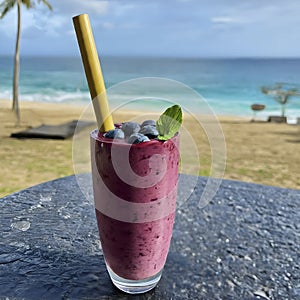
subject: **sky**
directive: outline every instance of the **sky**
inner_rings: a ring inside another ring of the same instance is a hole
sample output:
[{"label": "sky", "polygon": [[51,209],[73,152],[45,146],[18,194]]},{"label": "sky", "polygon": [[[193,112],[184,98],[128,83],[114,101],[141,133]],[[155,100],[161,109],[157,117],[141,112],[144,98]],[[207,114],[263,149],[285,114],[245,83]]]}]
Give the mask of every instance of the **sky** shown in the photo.
[{"label": "sky", "polygon": [[[112,0],[108,1],[96,0],[47,0],[53,6],[53,11],[49,11],[44,5],[38,3],[34,9],[27,10],[24,6],[22,12],[21,55],[28,55],[78,56],[79,52],[72,20],[73,16],[86,12],[90,18],[98,51],[100,55],[137,56],[205,57],[300,57],[300,0],[150,0]],[[17,16],[15,7],[0,22],[0,55],[13,55],[15,45]]]}]

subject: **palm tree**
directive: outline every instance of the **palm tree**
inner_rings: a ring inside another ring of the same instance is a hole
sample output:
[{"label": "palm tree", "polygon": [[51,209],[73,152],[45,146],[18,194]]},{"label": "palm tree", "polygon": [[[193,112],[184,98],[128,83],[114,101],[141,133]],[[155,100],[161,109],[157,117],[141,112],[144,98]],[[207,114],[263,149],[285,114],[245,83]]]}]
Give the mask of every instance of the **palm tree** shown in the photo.
[{"label": "palm tree", "polygon": [[0,5],[0,19],[4,17],[11,9],[17,5],[18,18],[17,29],[17,33],[15,49],[14,61],[14,65],[13,88],[13,101],[12,110],[15,112],[17,120],[17,124],[19,127],[20,121],[19,104],[19,100],[18,98],[19,94],[18,90],[19,82],[20,65],[19,60],[20,44],[21,22],[21,4],[25,5],[26,9],[34,8],[36,3],[34,2],[45,4],[51,11],[52,8],[48,1],[44,0],[4,0]]},{"label": "palm tree", "polygon": [[261,87],[261,90],[264,94],[273,96],[274,100],[281,104],[281,117],[284,118],[285,118],[285,107],[288,102],[289,98],[292,96],[300,96],[300,94],[297,89],[293,88],[294,89],[283,89],[283,85],[282,83],[278,83],[273,87]]}]

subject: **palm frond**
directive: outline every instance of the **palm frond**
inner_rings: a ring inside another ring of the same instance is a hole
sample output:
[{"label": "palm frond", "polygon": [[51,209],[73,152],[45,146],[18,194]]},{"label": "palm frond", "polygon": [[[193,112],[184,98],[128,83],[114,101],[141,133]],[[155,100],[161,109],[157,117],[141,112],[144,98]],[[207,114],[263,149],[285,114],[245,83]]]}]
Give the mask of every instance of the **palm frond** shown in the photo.
[{"label": "palm frond", "polygon": [[25,5],[26,8],[29,9],[34,7],[35,5],[34,1],[28,0],[21,0],[22,4]]},{"label": "palm frond", "polygon": [[298,91],[298,89],[297,88],[294,88],[289,90],[291,93],[297,93]]},{"label": "palm frond", "polygon": [[[0,19],[1,19],[17,4],[17,0],[5,0],[0,3]],[[21,0],[21,3],[28,9],[35,7],[35,0]],[[42,3],[47,6],[48,10],[52,10],[52,7],[50,3],[46,0],[37,0],[37,3]]]},{"label": "palm frond", "polygon": [[47,6],[49,10],[52,10],[52,6],[50,4],[47,0],[21,0],[23,5],[28,9],[33,8],[36,6],[36,1],[38,4],[42,3]]},{"label": "palm frond", "polygon": [[276,96],[274,96],[274,100],[281,104],[283,104],[282,97],[278,95]]},{"label": "palm frond", "polygon": [[268,88],[263,86],[262,88],[261,86],[261,89],[262,93],[267,94],[269,93],[269,89]]},{"label": "palm frond", "polygon": [[0,19],[1,19],[14,7],[17,2],[17,0],[7,0],[3,1],[0,5]]},{"label": "palm frond", "polygon": [[52,10],[52,7],[50,3],[46,0],[38,0],[38,3],[42,2],[43,4],[47,6],[49,10]]}]

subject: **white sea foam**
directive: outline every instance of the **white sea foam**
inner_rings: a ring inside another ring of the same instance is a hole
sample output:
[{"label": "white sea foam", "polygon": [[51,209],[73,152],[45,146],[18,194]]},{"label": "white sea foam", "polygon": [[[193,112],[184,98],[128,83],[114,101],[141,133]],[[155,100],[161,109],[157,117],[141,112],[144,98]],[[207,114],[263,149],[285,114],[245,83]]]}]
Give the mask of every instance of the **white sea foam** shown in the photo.
[{"label": "white sea foam", "polygon": [[[22,101],[47,102],[56,103],[69,103],[67,102],[83,103],[89,101],[90,97],[88,92],[80,92],[82,91],[73,92],[55,91],[57,92],[47,93],[39,93],[39,92],[27,94],[21,93],[19,95],[19,99]],[[0,99],[11,99],[13,94],[9,91],[3,91],[1,92],[0,93]]]}]

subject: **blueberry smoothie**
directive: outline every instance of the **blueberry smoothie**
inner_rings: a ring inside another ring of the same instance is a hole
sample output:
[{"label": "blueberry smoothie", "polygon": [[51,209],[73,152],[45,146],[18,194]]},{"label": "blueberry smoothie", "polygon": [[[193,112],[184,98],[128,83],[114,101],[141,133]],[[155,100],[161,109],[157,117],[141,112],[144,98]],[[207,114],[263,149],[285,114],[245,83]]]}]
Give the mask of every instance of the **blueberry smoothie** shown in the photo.
[{"label": "blueberry smoothie", "polygon": [[96,130],[91,133],[91,153],[94,194],[96,213],[101,243],[106,263],[113,272],[124,279],[133,280],[141,280],[155,275],[162,270],[166,260],[170,244],[175,214],[178,174],[179,156],[179,135],[177,134],[165,141],[157,139],[158,133],[155,126],[155,122],[150,119],[141,124],[130,122],[116,125],[116,129],[105,133],[100,133]]}]

